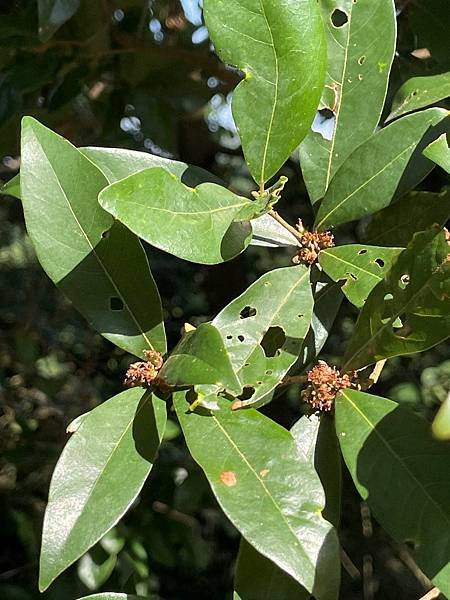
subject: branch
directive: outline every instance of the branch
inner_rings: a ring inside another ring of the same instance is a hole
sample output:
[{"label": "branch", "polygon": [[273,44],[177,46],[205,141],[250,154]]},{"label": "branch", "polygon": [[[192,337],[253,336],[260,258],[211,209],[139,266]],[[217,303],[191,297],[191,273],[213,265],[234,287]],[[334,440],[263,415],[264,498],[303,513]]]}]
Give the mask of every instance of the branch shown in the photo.
[{"label": "branch", "polygon": [[436,587],[435,587],[422,597],[421,596],[420,600],[433,600],[437,599],[440,595],[441,594],[440,590]]},{"label": "branch", "polygon": [[296,239],[300,241],[301,237],[301,236],[300,232],[281,217],[275,210],[271,210],[268,214],[273,218],[281,225],[291,233]]}]

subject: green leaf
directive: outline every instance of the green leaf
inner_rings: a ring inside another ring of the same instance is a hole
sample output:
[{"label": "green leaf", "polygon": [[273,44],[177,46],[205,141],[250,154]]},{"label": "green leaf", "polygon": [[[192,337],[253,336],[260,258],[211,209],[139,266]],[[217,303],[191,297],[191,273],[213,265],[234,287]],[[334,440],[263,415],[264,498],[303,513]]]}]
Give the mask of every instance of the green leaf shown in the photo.
[{"label": "green leaf", "polygon": [[395,96],[392,105],[391,112],[386,121],[389,121],[407,113],[423,108],[440,101],[450,96],[450,72],[442,74],[422,77],[415,77],[405,82],[398,91]]},{"label": "green leaf", "polygon": [[251,239],[251,225],[243,219],[252,218],[255,203],[245,198],[236,195],[224,188],[212,183],[202,183],[195,189],[187,187],[174,175],[163,168],[157,167],[137,173],[110,186],[101,192],[99,199],[101,206],[140,237],[152,245],[186,260],[202,264],[217,264],[235,257],[247,247]]},{"label": "green leaf", "polygon": [[372,135],[378,124],[384,104],[391,65],[394,55],[396,39],[396,19],[394,2],[390,0],[338,0],[320,0],[323,18],[326,26],[328,47],[328,68],[325,88],[319,108],[323,111],[317,114],[312,130],[300,147],[300,161],[303,174],[312,203],[316,202],[324,196],[334,175],[352,152]]},{"label": "green leaf", "polygon": [[391,266],[393,261],[403,249],[399,248],[388,248],[354,244],[335,247],[321,251],[319,255],[319,262],[326,273],[336,282],[344,282],[341,288],[348,300],[358,307],[362,307],[371,291],[382,279]]},{"label": "green leaf", "polygon": [[0,189],[1,194],[9,195],[20,199],[20,178],[19,174],[18,174],[4,184]]},{"label": "green leaf", "polygon": [[273,562],[262,555],[242,538],[237,561],[234,586],[240,600],[273,600],[277,598],[284,600],[306,600],[310,599],[310,594],[290,576]]},{"label": "green leaf", "polygon": [[376,133],[352,153],[335,176],[320,206],[316,221],[316,227],[321,230],[338,225],[367,216],[389,205],[394,195],[402,175],[415,148],[429,128],[439,123],[448,114],[444,109],[434,108],[403,117]]},{"label": "green leaf", "polygon": [[434,435],[437,439],[449,441],[450,439],[450,392],[447,397],[442,404],[433,422],[432,429]]},{"label": "green leaf", "polygon": [[340,520],[342,482],[341,459],[339,446],[335,431],[333,418],[328,415],[312,414],[314,415],[301,417],[290,430],[299,451],[314,468],[318,474],[325,492],[326,505],[323,511],[323,516],[337,528]]},{"label": "green leaf", "polygon": [[97,195],[108,183],[103,174],[82,154],[68,142],[33,119],[28,117],[23,119],[21,189],[26,225],[40,263],[50,278],[64,293],[95,329],[118,346],[138,356],[146,349],[153,348],[165,353],[166,346],[160,297],[151,273],[145,253],[139,241],[120,224],[114,224],[110,215],[102,210],[97,201]]},{"label": "green leaf", "polygon": [[39,37],[42,42],[47,42],[59,28],[73,16],[77,11],[80,5],[80,0],[38,0],[39,32]]},{"label": "green leaf", "polygon": [[343,299],[343,295],[338,284],[331,281],[325,273],[314,267],[311,273],[311,281],[314,300],[314,306],[310,329],[303,344],[299,362],[293,369],[297,371],[303,369],[317,357],[327,340],[341,304]]},{"label": "green leaf", "polygon": [[310,326],[313,307],[313,301],[308,269],[303,266],[276,269],[265,274],[253,284],[240,296],[234,300],[219,313],[213,321],[213,325],[221,332],[229,356],[240,381],[252,395],[245,403],[254,404],[258,402],[279,384],[284,376],[297,359]]},{"label": "green leaf", "polygon": [[388,246],[396,245],[406,247],[415,233],[427,229],[435,223],[443,227],[450,217],[450,187],[439,194],[419,191],[413,192],[374,215],[366,230],[365,237],[368,243],[375,245]]},{"label": "green leaf", "polygon": [[78,563],[77,570],[77,574],[80,580],[89,590],[94,591],[100,588],[109,578],[115,569],[117,562],[117,555],[113,553],[99,561],[96,560],[95,552],[88,552],[81,557]]},{"label": "green leaf", "polygon": [[298,240],[284,227],[280,224],[271,216],[267,214],[251,221],[253,235],[251,245],[255,245],[269,247],[298,247]]},{"label": "green leaf", "polygon": [[122,518],[139,493],[150,471],[165,428],[166,418],[165,403],[141,389],[135,388],[124,392],[103,403],[88,414],[68,442],[56,466],[50,486],[49,499],[45,515],[41,553],[39,586],[41,591],[47,589],[57,576],[79,558]]},{"label": "green leaf", "polygon": [[450,595],[450,485],[448,475],[448,467],[450,460],[450,445],[433,439],[429,424],[408,410],[387,399],[352,390],[345,390],[338,395],[336,403],[336,429],[344,458],[358,491],[367,501],[377,520],[388,533],[399,542],[410,541],[415,547],[414,557],[419,566],[444,594]]},{"label": "green leaf", "polygon": [[204,4],[205,21],[216,50],[223,61],[237,66],[245,72],[245,78],[234,91],[232,106],[233,113],[242,143],[245,157],[253,178],[259,183],[264,183],[276,173],[308,132],[318,104],[324,81],[326,65],[326,48],[324,30],[316,0],[285,0],[281,3],[270,0],[206,0]]},{"label": "green leaf", "polygon": [[194,330],[186,333],[169,357],[159,375],[169,386],[214,385],[218,386],[222,390],[226,390],[232,393],[238,394],[242,391],[242,387],[234,371],[220,332],[212,324],[204,323]]},{"label": "green leaf", "polygon": [[[382,281],[372,290],[361,312],[345,356],[345,369],[357,369],[386,358],[427,350],[450,336],[450,275],[449,246],[444,233],[437,227],[430,230],[416,234],[407,249],[402,252]],[[400,319],[401,326],[396,325]]]},{"label": "green leaf", "polygon": [[450,149],[448,143],[446,134],[442,134],[438,139],[433,142],[424,150],[423,154],[428,158],[433,161],[437,164],[449,174],[450,174]]},{"label": "green leaf", "polygon": [[320,600],[335,599],[340,570],[337,538],[334,529],[321,515],[324,504],[324,495],[320,481],[312,466],[299,455],[294,441],[290,433],[272,420],[253,409],[231,412],[229,402],[220,400],[220,410],[216,412],[188,413],[184,392],[174,395],[174,403],[190,452],[205,473],[220,505],[228,517],[241,533],[261,554],[275,563]]},{"label": "green leaf", "polygon": [[139,596],[140,597],[126,594],[109,592],[105,592],[103,593],[95,594],[78,599],[81,600],[145,600],[143,597]]}]

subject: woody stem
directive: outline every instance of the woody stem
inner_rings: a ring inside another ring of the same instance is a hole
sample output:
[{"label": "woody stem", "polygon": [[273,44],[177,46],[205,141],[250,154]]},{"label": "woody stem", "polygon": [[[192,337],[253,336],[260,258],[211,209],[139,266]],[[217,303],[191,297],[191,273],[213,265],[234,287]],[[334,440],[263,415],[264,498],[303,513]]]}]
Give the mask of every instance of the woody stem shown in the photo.
[{"label": "woody stem", "polygon": [[281,225],[286,229],[299,241],[301,240],[301,236],[300,232],[281,217],[275,210],[271,210],[268,214],[273,218]]}]

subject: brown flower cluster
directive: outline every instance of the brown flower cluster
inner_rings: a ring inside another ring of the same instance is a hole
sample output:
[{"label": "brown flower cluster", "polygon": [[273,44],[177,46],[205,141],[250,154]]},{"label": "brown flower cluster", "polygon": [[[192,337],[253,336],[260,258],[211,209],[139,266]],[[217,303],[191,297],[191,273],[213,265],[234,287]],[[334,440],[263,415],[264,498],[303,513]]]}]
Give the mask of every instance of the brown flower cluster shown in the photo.
[{"label": "brown flower cluster", "polygon": [[311,231],[303,230],[299,239],[300,248],[296,255],[293,257],[292,262],[295,264],[300,264],[311,265],[317,262],[320,251],[324,249],[334,247],[334,238],[330,231],[325,232]]},{"label": "brown flower cluster", "polygon": [[143,361],[132,363],[127,370],[124,383],[127,387],[150,386],[156,379],[163,364],[163,360],[162,356],[158,351],[148,350],[144,352],[144,354],[147,361]]},{"label": "brown flower cluster", "polygon": [[303,400],[310,404],[315,410],[328,411],[332,410],[335,398],[339,391],[346,388],[353,387],[354,374],[341,374],[337,369],[330,366],[325,361],[320,361],[309,371],[307,376],[309,384],[302,392],[301,396]]}]

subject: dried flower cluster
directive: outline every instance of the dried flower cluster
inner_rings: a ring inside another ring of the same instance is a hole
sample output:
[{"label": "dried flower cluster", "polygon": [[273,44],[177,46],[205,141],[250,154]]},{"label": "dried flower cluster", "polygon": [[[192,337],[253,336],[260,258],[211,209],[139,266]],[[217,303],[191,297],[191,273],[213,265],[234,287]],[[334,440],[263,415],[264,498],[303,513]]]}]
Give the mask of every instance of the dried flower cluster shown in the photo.
[{"label": "dried flower cluster", "polygon": [[147,361],[143,361],[132,363],[127,370],[124,383],[127,387],[148,386],[152,384],[156,379],[163,364],[163,360],[162,356],[158,351],[148,350],[144,352],[144,354]]},{"label": "dried flower cluster", "polygon": [[303,230],[299,239],[300,249],[291,261],[295,264],[301,264],[310,265],[316,263],[318,259],[319,252],[324,249],[334,247],[334,238],[330,231],[325,232],[311,231]]},{"label": "dried flower cluster", "polygon": [[337,369],[330,366],[325,361],[319,361],[309,372],[307,376],[309,384],[302,392],[302,399],[313,406],[314,410],[329,411],[333,408],[334,401],[337,394],[340,390],[354,386],[353,382],[356,375],[348,374],[341,374]]}]

